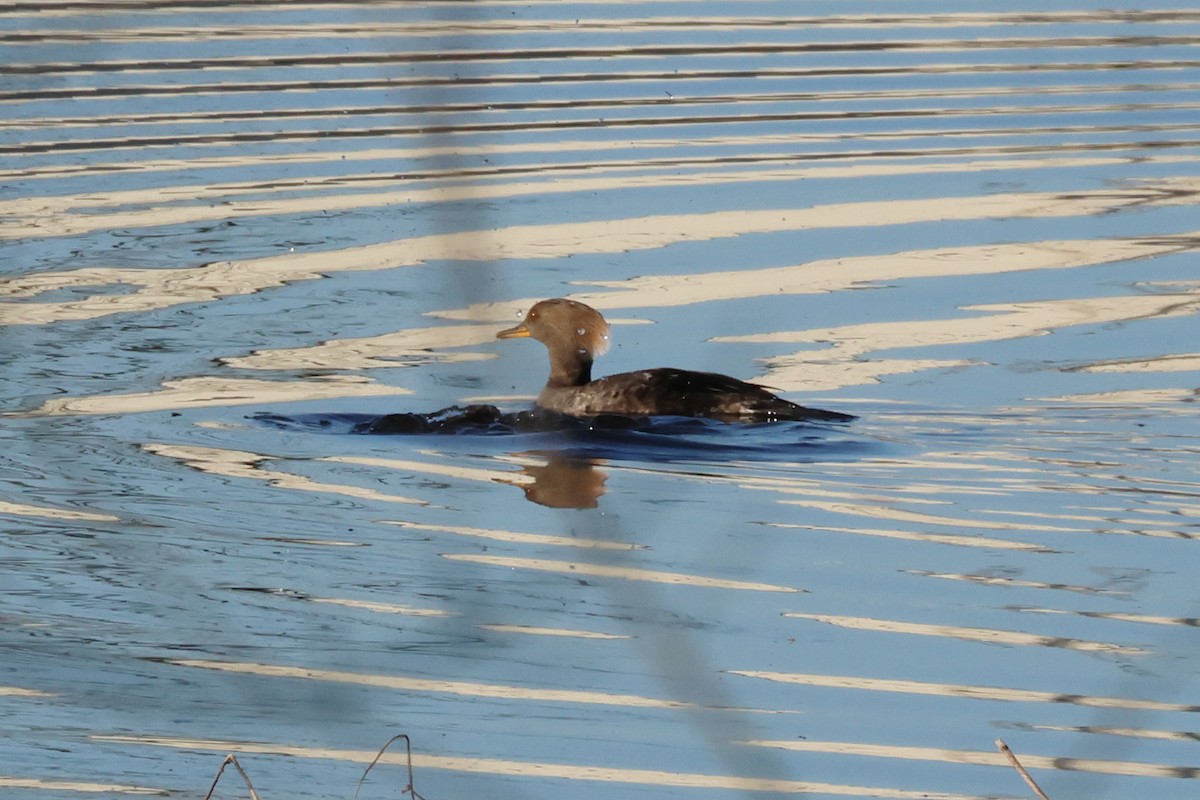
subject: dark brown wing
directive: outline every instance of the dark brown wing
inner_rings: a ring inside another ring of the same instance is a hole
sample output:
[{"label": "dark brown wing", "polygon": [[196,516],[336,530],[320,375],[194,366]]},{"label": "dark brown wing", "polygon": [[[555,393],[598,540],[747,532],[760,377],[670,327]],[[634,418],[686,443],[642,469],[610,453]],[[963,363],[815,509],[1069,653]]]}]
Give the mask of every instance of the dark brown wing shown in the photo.
[{"label": "dark brown wing", "polygon": [[668,368],[658,368],[610,376],[588,383],[586,390],[604,410],[616,413],[765,420],[770,419],[847,421],[855,418],[841,413],[803,407],[778,397],[763,387],[720,374]]}]

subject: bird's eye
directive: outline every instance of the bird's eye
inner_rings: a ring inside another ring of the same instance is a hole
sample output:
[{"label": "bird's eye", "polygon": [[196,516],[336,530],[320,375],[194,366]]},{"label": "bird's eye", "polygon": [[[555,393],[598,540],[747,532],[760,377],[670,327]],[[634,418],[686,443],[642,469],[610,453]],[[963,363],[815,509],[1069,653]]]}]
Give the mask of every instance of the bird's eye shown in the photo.
[{"label": "bird's eye", "polygon": [[538,317],[538,313],[535,309],[534,311],[530,311],[528,314],[527,319],[532,320],[537,318]]},{"label": "bird's eye", "polygon": [[578,327],[576,333],[580,336],[584,336],[587,332],[586,328],[582,327]]}]

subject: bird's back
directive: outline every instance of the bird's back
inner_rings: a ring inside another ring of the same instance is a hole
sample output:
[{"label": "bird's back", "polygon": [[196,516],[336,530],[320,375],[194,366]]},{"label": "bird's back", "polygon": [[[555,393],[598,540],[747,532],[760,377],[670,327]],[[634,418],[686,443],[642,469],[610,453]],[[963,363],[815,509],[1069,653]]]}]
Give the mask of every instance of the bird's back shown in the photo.
[{"label": "bird's back", "polygon": [[656,368],[612,375],[576,387],[546,388],[538,398],[539,405],[557,411],[578,416],[592,416],[598,414],[663,415],[751,420],[810,420],[849,421],[853,416],[823,410],[803,407],[778,397],[763,387],[721,374],[668,368]]}]

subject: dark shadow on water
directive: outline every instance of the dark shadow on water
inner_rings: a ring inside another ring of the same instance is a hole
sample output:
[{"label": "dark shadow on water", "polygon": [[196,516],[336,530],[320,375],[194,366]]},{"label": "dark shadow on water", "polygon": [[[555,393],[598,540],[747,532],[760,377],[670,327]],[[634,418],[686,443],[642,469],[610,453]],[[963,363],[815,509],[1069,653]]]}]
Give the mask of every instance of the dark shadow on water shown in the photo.
[{"label": "dark shadow on water", "polygon": [[642,462],[647,463],[745,461],[807,461],[857,457],[880,444],[863,437],[848,437],[844,424],[812,421],[730,422],[704,418],[603,415],[583,419],[538,408],[506,413],[489,404],[446,408],[429,414],[409,413],[378,415],[340,413],[284,415],[261,413],[249,417],[257,422],[283,430],[346,435],[468,437],[474,448],[481,444],[497,445],[497,451],[535,459],[541,463],[523,465],[508,483],[521,489],[529,501],[552,508],[595,508],[604,492],[607,473],[601,468],[605,462]]},{"label": "dark shadow on water", "polygon": [[804,451],[821,450],[822,459],[837,451],[859,453],[864,441],[846,438],[844,422],[854,418],[844,414],[834,423],[823,420],[784,420],[753,422],[720,421],[715,419],[666,416],[641,417],[611,414],[580,418],[538,408],[506,413],[491,405],[472,405],[464,407],[453,406],[430,413],[365,414],[317,413],[288,416],[268,413],[252,414],[251,419],[277,428],[334,434],[467,436],[503,441],[505,450],[553,450],[568,458],[661,461],[738,457],[767,460],[804,460]]}]

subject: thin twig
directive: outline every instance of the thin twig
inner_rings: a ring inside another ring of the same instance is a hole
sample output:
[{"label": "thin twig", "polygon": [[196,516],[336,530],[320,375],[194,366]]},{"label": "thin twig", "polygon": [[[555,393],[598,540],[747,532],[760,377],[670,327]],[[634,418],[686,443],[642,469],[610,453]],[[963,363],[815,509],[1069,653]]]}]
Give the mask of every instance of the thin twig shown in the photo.
[{"label": "thin twig", "polygon": [[235,755],[229,753],[222,763],[204,800],[210,800],[213,793],[226,767],[231,764],[235,767],[242,777],[246,784],[250,793],[252,800],[260,800],[247,773],[242,768]]},{"label": "thin twig", "polygon": [[407,734],[397,734],[388,740],[365,770],[359,780],[352,800],[357,800],[361,787],[371,769],[377,764],[389,747],[398,740],[403,739],[406,745],[407,756],[408,784],[401,793],[410,793],[415,800],[425,800],[415,789],[413,783],[413,771],[411,749],[411,742]]},{"label": "thin twig", "polygon": [[1015,755],[1003,740],[997,739],[995,742],[999,750],[1009,761],[1014,768],[1041,800],[1051,800],[1042,790],[1021,764]]}]

